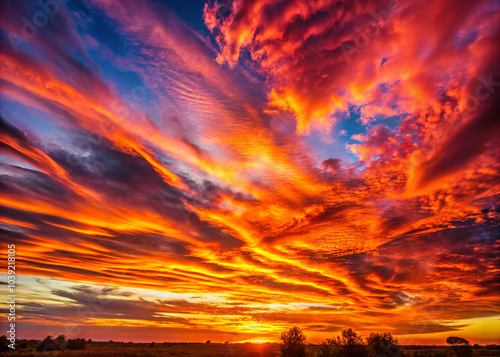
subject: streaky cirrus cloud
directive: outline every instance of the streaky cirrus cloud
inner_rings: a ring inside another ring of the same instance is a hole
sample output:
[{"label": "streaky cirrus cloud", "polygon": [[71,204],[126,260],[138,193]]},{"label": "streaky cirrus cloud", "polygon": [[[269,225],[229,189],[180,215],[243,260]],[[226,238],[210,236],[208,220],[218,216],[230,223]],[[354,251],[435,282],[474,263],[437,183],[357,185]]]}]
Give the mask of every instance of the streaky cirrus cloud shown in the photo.
[{"label": "streaky cirrus cloud", "polygon": [[[169,336],[178,341],[210,339],[220,341],[275,340],[282,328],[301,323],[314,343],[350,326],[364,334],[382,329],[395,333],[402,343],[442,343],[447,335],[461,333],[478,342],[494,342],[497,337],[491,331],[499,315],[498,290],[499,152],[494,142],[498,136],[498,6],[486,1],[469,2],[289,1],[224,1],[199,4],[199,24],[186,16],[181,5],[152,2],[93,0],[58,5],[42,27],[36,13],[44,10],[38,3],[7,1],[2,12],[0,68],[1,118],[0,151],[2,243],[15,243],[24,283],[28,297],[22,304],[25,337],[41,338],[45,330],[96,339],[104,333],[116,339],[161,340]],[[68,328],[67,319],[74,320],[79,330]]]}]

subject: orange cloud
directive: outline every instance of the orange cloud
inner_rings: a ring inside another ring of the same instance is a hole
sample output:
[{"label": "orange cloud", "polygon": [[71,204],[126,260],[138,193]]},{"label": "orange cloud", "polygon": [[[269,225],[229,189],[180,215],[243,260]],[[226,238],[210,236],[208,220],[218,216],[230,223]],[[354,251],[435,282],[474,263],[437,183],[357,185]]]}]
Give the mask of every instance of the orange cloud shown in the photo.
[{"label": "orange cloud", "polygon": [[[64,334],[65,321],[72,318],[90,337],[105,331],[120,339],[131,339],[129,331],[139,331],[140,339],[171,333],[179,341],[211,336],[213,341],[275,340],[282,329],[299,323],[315,343],[349,326],[365,335],[372,331],[390,330],[407,344],[434,341],[449,333],[471,332],[472,341],[493,342],[494,338],[480,335],[500,313],[496,290],[498,203],[500,167],[495,140],[498,134],[497,46],[498,10],[486,2],[402,2],[396,7],[385,2],[291,1],[244,1],[207,3],[202,13],[215,44],[159,4],[99,0],[92,2],[93,10],[106,20],[99,31],[90,31],[97,23],[75,24],[82,13],[79,9],[61,8],[61,16],[18,51],[3,43],[0,61],[1,94],[7,104],[0,121],[2,209],[0,224],[16,247],[24,277],[44,293],[38,296],[35,289],[23,311],[27,334],[38,339],[48,326]],[[87,316],[78,315],[89,298],[107,303]],[[29,13],[29,4],[11,4],[10,16]],[[14,22],[6,20],[3,30],[23,35]],[[346,152],[343,159],[331,156],[339,147]],[[145,92],[142,100],[127,93]],[[62,287],[53,286],[53,278],[61,279]],[[110,36],[98,36],[111,25]],[[319,131],[326,142],[314,141]],[[68,29],[56,36],[58,26]]]}]

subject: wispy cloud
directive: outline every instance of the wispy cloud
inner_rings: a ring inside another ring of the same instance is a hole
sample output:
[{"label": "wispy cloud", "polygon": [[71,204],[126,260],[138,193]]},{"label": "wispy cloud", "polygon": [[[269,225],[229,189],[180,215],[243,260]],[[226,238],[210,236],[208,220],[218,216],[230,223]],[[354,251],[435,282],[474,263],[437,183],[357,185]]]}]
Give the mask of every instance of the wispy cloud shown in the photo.
[{"label": "wispy cloud", "polygon": [[[69,317],[91,338],[105,330],[116,339],[129,339],[133,328],[137,336],[170,334],[177,340],[222,340],[275,339],[281,328],[300,322],[315,341],[348,326],[363,332],[389,330],[406,342],[435,342],[451,331],[469,331],[476,342],[495,340],[483,327],[500,314],[495,292],[498,287],[498,148],[494,145],[498,132],[498,28],[500,11],[489,2],[402,2],[394,5],[378,2],[241,1],[208,3],[200,10],[207,28],[190,28],[172,9],[158,3],[99,0],[61,4],[43,27],[35,24],[40,5],[12,1],[3,6],[0,66],[2,105],[1,129],[1,227],[8,243],[15,243],[24,278],[39,277],[43,293],[30,292],[23,309],[26,336],[38,337],[47,326],[62,333]],[[89,299],[101,304],[91,317],[78,315]],[[37,34],[27,37],[23,17],[32,22]],[[344,152],[342,159],[329,154],[340,147]],[[65,280],[61,288],[52,286],[54,278]],[[316,134],[325,142],[309,140]]]}]

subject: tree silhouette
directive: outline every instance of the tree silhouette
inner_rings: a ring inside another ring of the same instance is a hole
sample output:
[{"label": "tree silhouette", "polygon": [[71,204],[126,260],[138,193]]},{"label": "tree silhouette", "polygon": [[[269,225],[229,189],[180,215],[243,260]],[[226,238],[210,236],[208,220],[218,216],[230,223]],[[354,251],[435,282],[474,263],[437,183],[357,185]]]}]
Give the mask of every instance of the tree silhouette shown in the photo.
[{"label": "tree silhouette", "polygon": [[280,339],[281,341],[281,351],[283,357],[305,357],[305,347],[306,337],[301,329],[297,326],[293,326],[293,327],[281,333]]},{"label": "tree silhouette", "polygon": [[471,346],[470,345],[469,341],[463,338],[454,336],[451,336],[446,339],[446,343],[450,344],[452,349],[453,349],[457,356],[458,357],[470,357],[473,355]]}]

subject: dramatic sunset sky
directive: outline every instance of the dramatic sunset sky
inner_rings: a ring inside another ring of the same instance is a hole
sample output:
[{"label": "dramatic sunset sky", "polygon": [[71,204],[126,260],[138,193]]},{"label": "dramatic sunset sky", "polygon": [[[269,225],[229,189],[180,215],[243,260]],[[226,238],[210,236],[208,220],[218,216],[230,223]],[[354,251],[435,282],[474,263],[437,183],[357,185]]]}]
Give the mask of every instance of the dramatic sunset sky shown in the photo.
[{"label": "dramatic sunset sky", "polygon": [[[16,244],[18,284],[18,338],[37,338],[60,334],[97,340],[150,341],[277,341],[280,331],[295,324],[303,328],[310,342],[319,342],[351,326],[364,337],[371,332],[392,331],[403,344],[444,343],[447,336],[458,335],[477,343],[500,343],[500,262],[499,255],[500,135],[500,2],[493,0],[250,0],[194,1],[52,0],[32,1],[2,0],[0,58],[0,164],[2,263],[6,260],[6,244]],[[0,310],[5,323],[6,304]],[[6,293],[6,273],[1,284]]]}]

